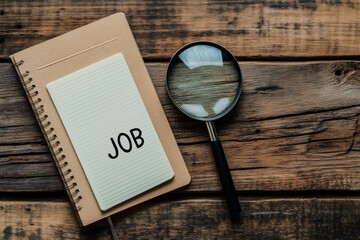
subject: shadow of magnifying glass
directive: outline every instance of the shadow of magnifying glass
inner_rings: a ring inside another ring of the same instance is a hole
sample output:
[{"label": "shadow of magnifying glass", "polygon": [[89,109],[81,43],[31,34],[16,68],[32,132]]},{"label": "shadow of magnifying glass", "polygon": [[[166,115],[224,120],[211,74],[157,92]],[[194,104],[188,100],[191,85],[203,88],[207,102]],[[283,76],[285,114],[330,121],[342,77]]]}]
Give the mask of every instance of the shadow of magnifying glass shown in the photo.
[{"label": "shadow of magnifying glass", "polygon": [[242,82],[241,70],[234,56],[225,48],[215,43],[202,41],[189,44],[177,51],[170,61],[167,72],[167,77],[166,81],[168,93],[172,101],[177,108],[186,115],[196,120],[205,121],[210,137],[213,153],[231,217],[234,220],[238,220],[241,209],[231,175],[221,143],[216,133],[214,121],[224,116],[235,106],[239,99],[241,94]]}]

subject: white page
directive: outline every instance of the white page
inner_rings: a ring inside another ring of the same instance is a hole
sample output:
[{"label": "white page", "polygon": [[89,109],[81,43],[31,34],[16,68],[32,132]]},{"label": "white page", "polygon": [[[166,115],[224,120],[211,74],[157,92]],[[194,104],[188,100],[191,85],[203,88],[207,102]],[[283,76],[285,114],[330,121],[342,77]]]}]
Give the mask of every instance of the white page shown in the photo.
[{"label": "white page", "polygon": [[[175,175],[164,151],[122,53],[118,53],[94,64],[88,66],[73,73],[48,84],[47,89],[63,123],[93,191],[101,210],[105,211],[114,206],[169,180]],[[116,143],[118,155],[112,142]],[[125,150],[121,149],[117,139]],[[132,146],[130,151],[130,141]]]}]

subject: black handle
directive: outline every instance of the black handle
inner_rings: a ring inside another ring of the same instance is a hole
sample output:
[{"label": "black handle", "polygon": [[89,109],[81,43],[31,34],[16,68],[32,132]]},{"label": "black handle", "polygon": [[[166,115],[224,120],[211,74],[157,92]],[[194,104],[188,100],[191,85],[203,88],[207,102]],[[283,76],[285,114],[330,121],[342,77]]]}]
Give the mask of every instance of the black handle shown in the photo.
[{"label": "black handle", "polygon": [[238,220],[239,218],[239,213],[241,212],[241,208],[238,200],[235,188],[224,152],[221,144],[220,140],[214,140],[216,141],[211,141],[211,144],[214,156],[218,171],[219,175],[226,198],[227,203],[232,220]]}]

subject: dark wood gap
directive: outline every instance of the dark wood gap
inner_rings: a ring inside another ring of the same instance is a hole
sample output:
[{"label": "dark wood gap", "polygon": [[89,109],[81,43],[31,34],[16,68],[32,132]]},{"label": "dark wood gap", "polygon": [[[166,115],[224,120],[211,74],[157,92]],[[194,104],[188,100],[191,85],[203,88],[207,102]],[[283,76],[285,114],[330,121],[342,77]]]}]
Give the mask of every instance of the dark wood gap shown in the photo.
[{"label": "dark wood gap", "polygon": [[9,58],[0,58],[0,63],[11,63],[11,59]]},{"label": "dark wood gap", "polygon": [[[360,56],[331,56],[309,57],[275,57],[277,56],[271,57],[242,57],[236,56],[234,57],[238,60],[236,61],[257,62],[273,62],[277,63],[280,62],[302,62],[323,61],[360,61]],[[153,58],[155,57],[149,58],[145,57],[143,58],[146,64],[147,63],[167,63],[169,62],[171,58]],[[0,63],[11,63],[11,59],[10,58],[6,58],[0,57]]]},{"label": "dark wood gap", "polygon": [[[325,190],[323,191],[316,190],[312,191],[238,191],[238,197],[240,201],[243,199],[276,199],[299,198],[333,198],[352,197],[356,198],[360,197],[360,190]],[[31,192],[0,192],[0,201],[8,200],[17,201],[67,201],[68,199],[66,192],[65,191]],[[160,196],[156,198],[156,201],[175,200],[181,200],[199,198],[209,199],[210,198],[223,198],[223,192],[188,192],[184,193],[180,192],[182,190],[177,190]]]}]

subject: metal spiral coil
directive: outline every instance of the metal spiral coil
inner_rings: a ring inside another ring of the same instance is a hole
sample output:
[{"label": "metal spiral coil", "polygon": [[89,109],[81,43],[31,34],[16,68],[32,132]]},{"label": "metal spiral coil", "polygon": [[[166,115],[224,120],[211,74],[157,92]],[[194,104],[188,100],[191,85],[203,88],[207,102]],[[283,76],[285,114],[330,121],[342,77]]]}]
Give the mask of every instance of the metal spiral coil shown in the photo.
[{"label": "metal spiral coil", "polygon": [[[36,86],[34,84],[28,87],[27,88],[28,92],[29,91],[33,90]],[[29,80],[28,82],[30,83]]]},{"label": "metal spiral coil", "polygon": [[82,196],[80,196],[76,197],[77,198],[73,201],[76,203],[79,202],[82,198]]},{"label": "metal spiral coil", "polygon": [[48,135],[54,131],[54,128],[53,129],[52,127],[44,132]]},{"label": "metal spiral coil", "polygon": [[[33,79],[30,72],[27,70],[20,75],[24,84],[24,87],[32,101],[34,108],[34,110],[37,114],[40,122],[42,126],[44,132],[47,136],[50,147],[51,146],[54,155],[56,159],[66,186],[74,204],[74,205],[78,212],[82,207],[79,203],[82,198],[80,191],[74,177],[67,161],[63,161],[67,158],[63,153],[63,149],[61,145],[60,141],[57,140],[57,136],[54,132],[55,130],[51,125],[51,121],[49,120],[49,116],[45,113],[45,109],[42,103],[42,98],[38,97],[39,93],[36,89],[36,84],[33,83]],[[23,59],[13,64],[17,67],[25,63]]]},{"label": "metal spiral coil", "polygon": [[[44,128],[46,128],[51,125],[51,122],[49,121],[44,124],[43,125]],[[40,111],[40,114],[44,112],[42,111]]]},{"label": "metal spiral coil", "polygon": [[61,155],[58,159],[59,162],[64,160],[66,157],[65,155]]},{"label": "metal spiral coil", "polygon": [[71,193],[72,196],[76,196],[80,191],[77,189]]},{"label": "metal spiral coil", "polygon": [[57,155],[61,153],[62,151],[63,153],[63,149],[62,148],[58,148],[54,153],[56,154],[54,155]]},{"label": "metal spiral coil", "polygon": [[49,141],[52,141],[56,139],[58,137],[56,136],[58,135],[54,134],[50,137],[49,136]]},{"label": "metal spiral coil", "polygon": [[35,109],[39,116],[40,115],[43,113],[44,113],[44,105],[39,105],[41,106],[36,106]]},{"label": "metal spiral coil", "polygon": [[37,104],[41,102],[43,100],[40,98],[36,98],[38,99],[34,100],[34,104]]},{"label": "metal spiral coil", "polygon": [[71,169],[67,169],[67,170],[63,172],[63,174],[64,176],[70,174],[72,172]]},{"label": "metal spiral coil", "polygon": [[30,74],[29,71],[25,71],[25,72],[21,74],[22,79],[23,78],[29,75]]},{"label": "metal spiral coil", "polygon": [[48,118],[48,115],[43,115],[45,116],[40,117],[40,121],[42,122]]},{"label": "metal spiral coil", "polygon": [[25,81],[24,80],[25,85],[27,85],[31,83],[33,79],[31,77],[29,78]]},{"label": "metal spiral coil", "polygon": [[60,164],[60,168],[64,168],[64,167],[68,166],[68,162],[63,162],[65,163]]},{"label": "metal spiral coil", "polygon": [[38,91],[33,91],[35,92],[29,93],[29,96],[32,98],[38,95]]},{"label": "metal spiral coil", "polygon": [[64,180],[68,183],[71,182],[74,178],[73,174],[72,176],[69,177]]},{"label": "metal spiral coil", "polygon": [[54,148],[60,145],[60,143],[61,142],[57,141],[55,143],[51,145],[53,148]]},{"label": "metal spiral coil", "polygon": [[15,66],[19,66],[23,64],[24,62],[24,60],[20,60],[20,61],[15,63]]}]

